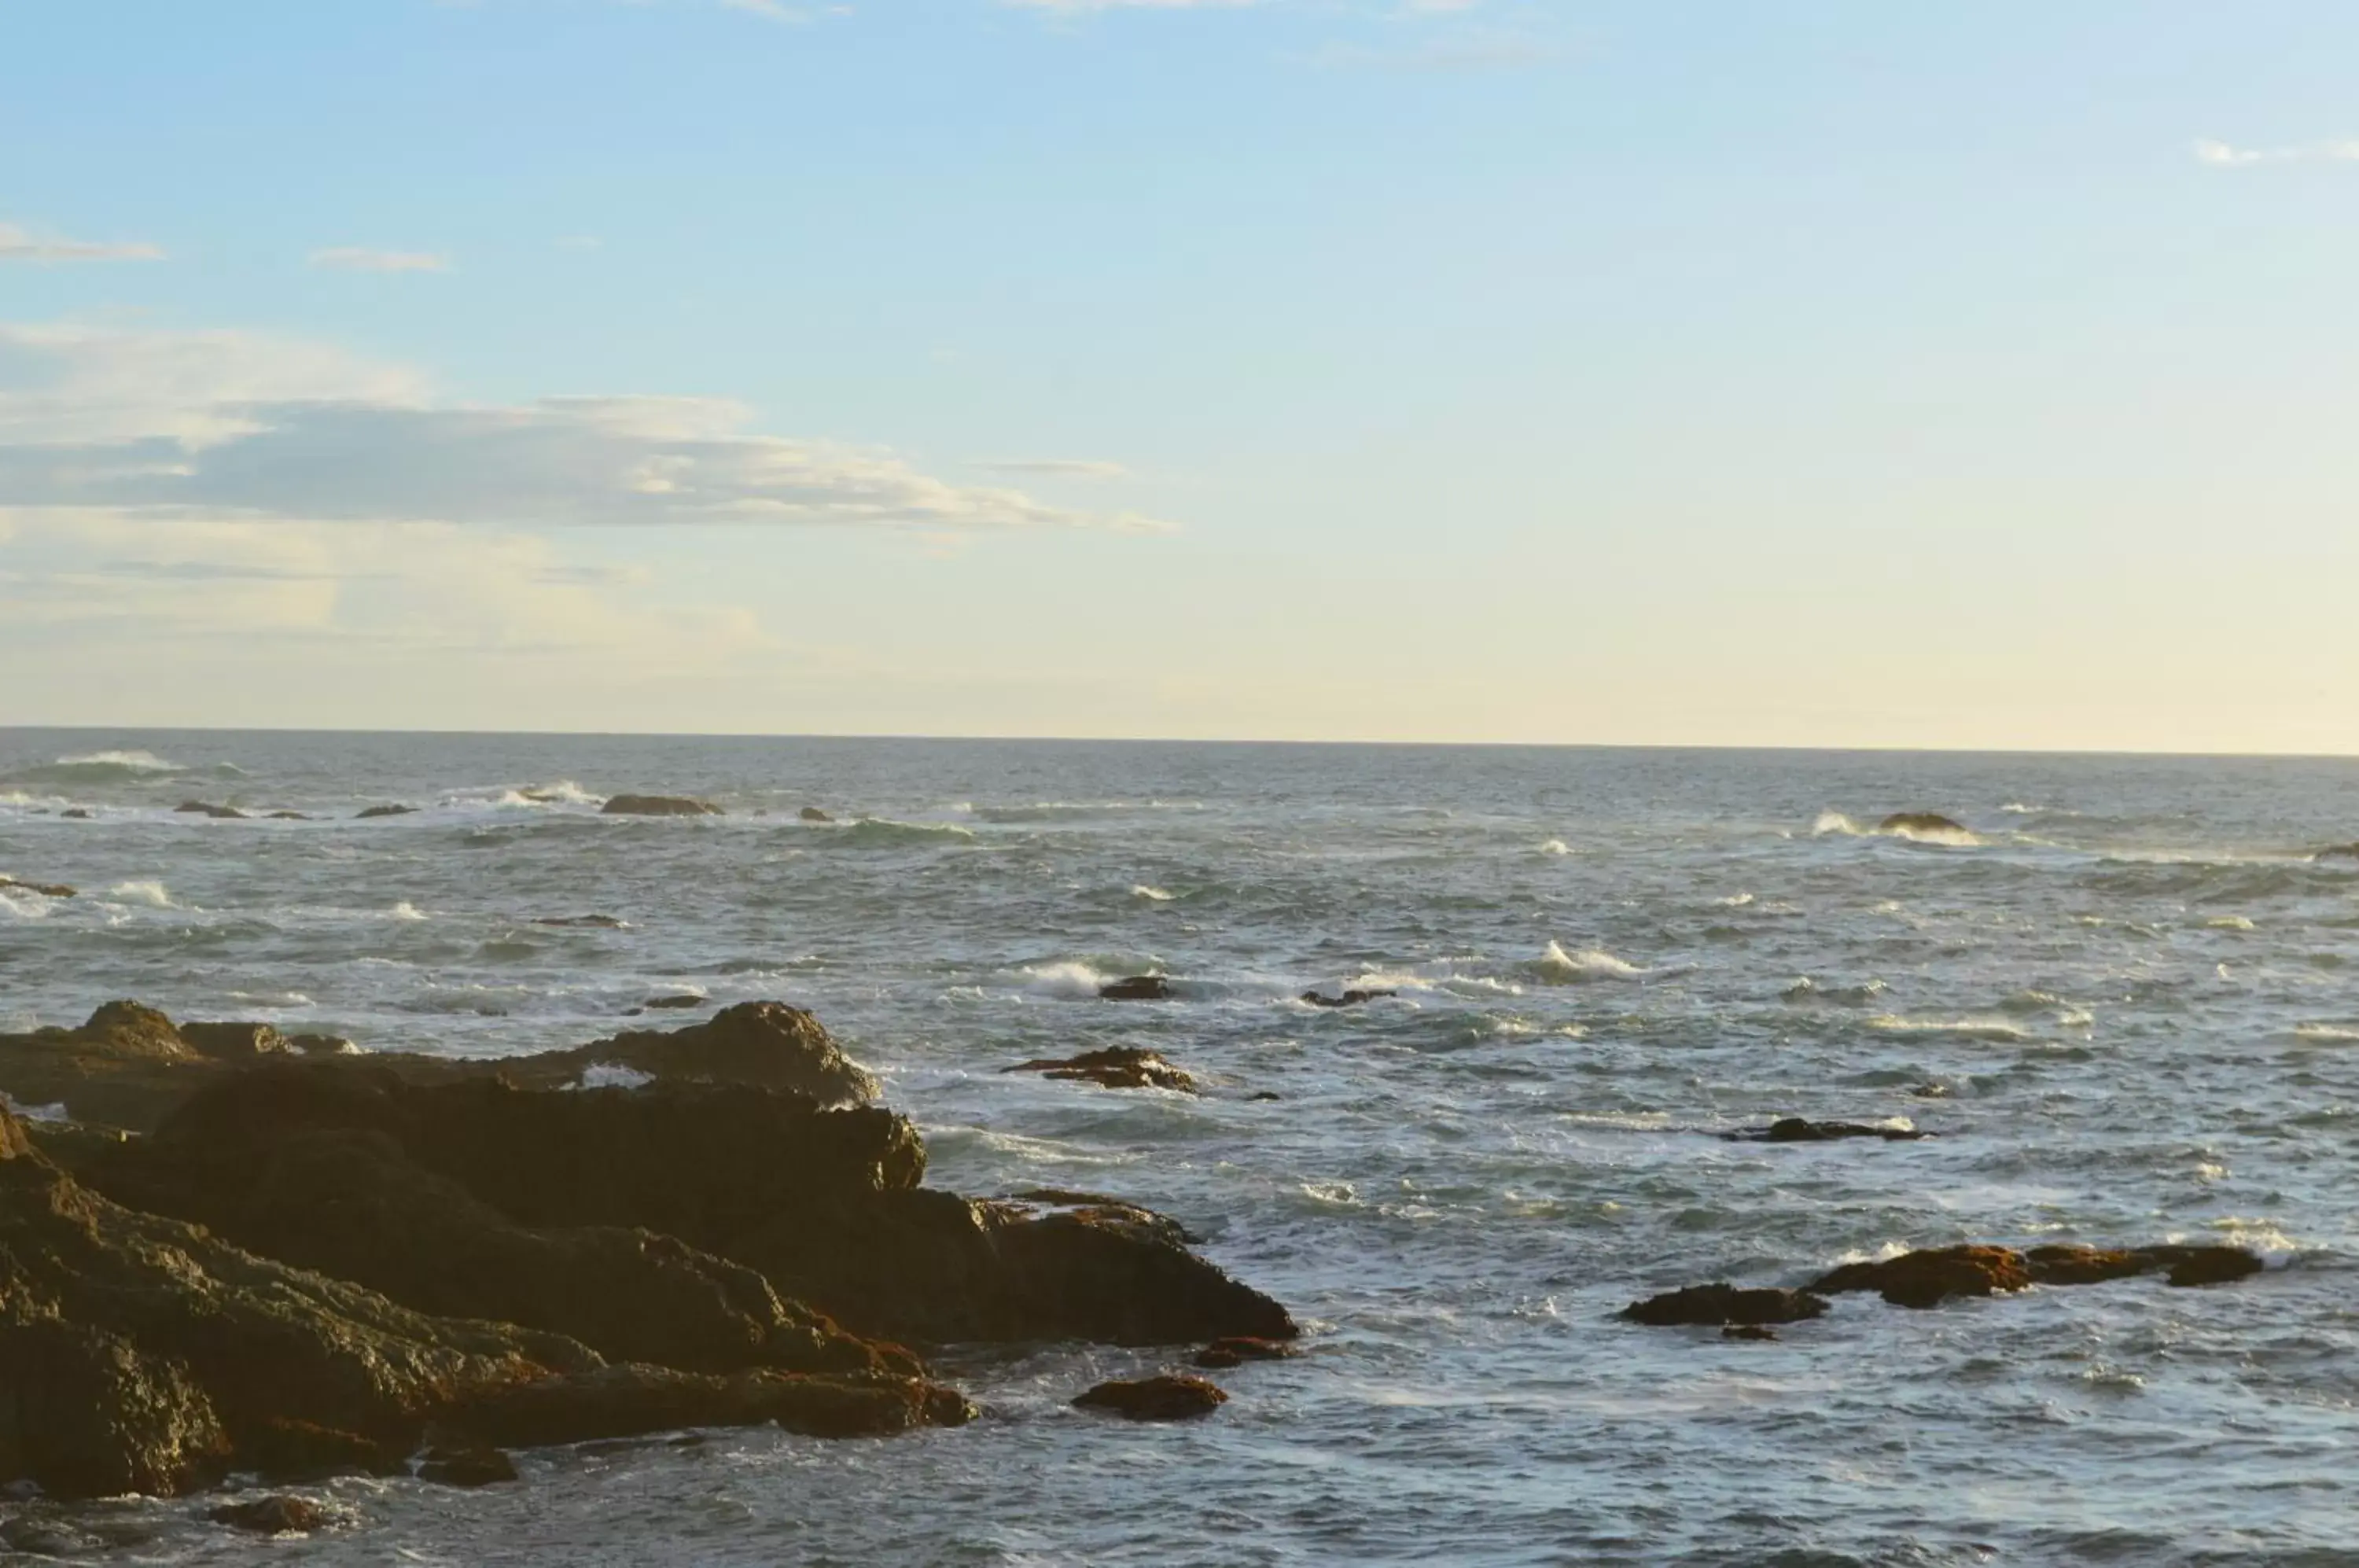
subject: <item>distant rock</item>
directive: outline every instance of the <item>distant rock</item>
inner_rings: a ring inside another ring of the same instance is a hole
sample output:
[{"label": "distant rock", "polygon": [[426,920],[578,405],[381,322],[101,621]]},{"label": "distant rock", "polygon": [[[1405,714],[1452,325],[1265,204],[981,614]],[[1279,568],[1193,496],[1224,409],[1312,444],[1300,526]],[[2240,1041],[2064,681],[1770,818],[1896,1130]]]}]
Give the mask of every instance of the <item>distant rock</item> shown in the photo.
[{"label": "distant rock", "polygon": [[1777,1342],[1780,1337],[1774,1327],[1759,1323],[1733,1323],[1723,1326],[1721,1337],[1724,1340],[1764,1342]]},{"label": "distant rock", "polygon": [[1805,1289],[1820,1295],[1872,1290],[1890,1304],[1915,1309],[1930,1309],[1954,1296],[1981,1297],[2020,1290],[2034,1283],[2027,1258],[2019,1252],[1997,1247],[1965,1245],[1942,1248],[1917,1250],[1888,1259],[1843,1265],[1820,1277]]},{"label": "distant rock", "polygon": [[1158,1001],[1169,999],[1173,994],[1167,977],[1158,974],[1118,979],[1101,985],[1098,994],[1101,999],[1122,1001]]},{"label": "distant rock", "polygon": [[52,898],[72,898],[79,895],[74,887],[60,884],[42,884],[22,881],[5,876],[0,876],[0,889],[12,889],[27,892]]},{"label": "distant rock", "polygon": [[234,807],[192,800],[185,801],[174,808],[175,813],[201,815],[217,820],[246,820],[247,813]]},{"label": "distant rock", "polygon": [[2314,861],[2324,861],[2333,859],[2345,859],[2359,861],[2359,841],[2349,844],[2330,846],[2315,852],[2310,858]]},{"label": "distant rock", "polygon": [[1877,832],[1887,833],[1970,833],[1964,825],[1944,815],[1928,812],[1898,812],[1886,816],[1877,825]]},{"label": "distant rock", "polygon": [[603,814],[650,816],[701,816],[723,814],[720,808],[701,800],[685,797],[621,794],[608,799],[601,808]]},{"label": "distant rock", "polygon": [[1289,1358],[1300,1354],[1294,1345],[1282,1342],[1245,1336],[1231,1336],[1216,1340],[1198,1352],[1191,1361],[1196,1367],[1210,1369],[1233,1368],[1250,1361],[1265,1361]]},{"label": "distant rock", "polygon": [[1770,1288],[1741,1288],[1722,1281],[1665,1292],[1628,1306],[1617,1315],[1626,1321],[1654,1326],[1702,1326],[1788,1323],[1815,1319],[1827,1312],[1829,1304],[1821,1296],[1807,1291]]},{"label": "distant rock", "polygon": [[387,818],[416,813],[419,808],[400,804],[384,804],[364,808],[356,813],[355,820],[365,820]]},{"label": "distant rock", "polygon": [[1169,1421],[1205,1417],[1227,1401],[1228,1394],[1207,1379],[1190,1376],[1166,1374],[1136,1380],[1118,1380],[1101,1383],[1071,1401],[1075,1408],[1107,1411],[1136,1421]]},{"label": "distant rock", "polygon": [[268,820],[284,821],[298,821],[306,822],[315,820],[305,813],[289,810],[280,810],[267,813]]},{"label": "distant rock", "polygon": [[1301,993],[1300,1001],[1312,1006],[1326,1008],[1342,1008],[1364,1004],[1372,1000],[1395,997],[1397,992],[1391,990],[1347,989],[1336,997],[1326,996],[1315,990]]},{"label": "distant rock", "polygon": [[1736,1129],[1718,1135],[1727,1142],[1788,1143],[1830,1141],[1851,1138],[1875,1138],[1886,1141],[1915,1141],[1937,1136],[1929,1132],[1882,1126],[1828,1121],[1814,1121],[1799,1117],[1784,1117],[1763,1128]]},{"label": "distant rock", "polygon": [[699,995],[688,994],[669,994],[646,999],[640,1006],[645,1009],[695,1009],[708,1005],[708,998]]},{"label": "distant rock", "polygon": [[212,1521],[228,1527],[266,1535],[309,1534],[327,1527],[332,1516],[319,1505],[290,1496],[277,1495],[241,1503],[222,1505],[210,1509],[207,1516]]},{"label": "distant rock", "polygon": [[64,810],[60,814],[62,819],[82,820],[92,820],[94,814],[87,809],[75,807]]},{"label": "distant rock", "polygon": [[546,927],[590,929],[625,929],[627,922],[616,917],[600,914],[565,917],[536,917],[531,923]]},{"label": "distant rock", "polygon": [[1192,1076],[1165,1061],[1158,1052],[1138,1048],[1113,1047],[1064,1059],[1038,1059],[1001,1070],[1006,1073],[1036,1072],[1052,1079],[1093,1082],[1108,1088],[1160,1088],[1193,1094],[1198,1092]]},{"label": "distant rock", "polygon": [[481,1443],[443,1441],[429,1447],[421,1454],[416,1474],[419,1481],[463,1489],[516,1482],[520,1478],[512,1459],[501,1450]]},{"label": "distant rock", "polygon": [[799,817],[801,822],[815,823],[832,823],[834,819],[826,811],[815,807],[806,806],[799,811]]}]

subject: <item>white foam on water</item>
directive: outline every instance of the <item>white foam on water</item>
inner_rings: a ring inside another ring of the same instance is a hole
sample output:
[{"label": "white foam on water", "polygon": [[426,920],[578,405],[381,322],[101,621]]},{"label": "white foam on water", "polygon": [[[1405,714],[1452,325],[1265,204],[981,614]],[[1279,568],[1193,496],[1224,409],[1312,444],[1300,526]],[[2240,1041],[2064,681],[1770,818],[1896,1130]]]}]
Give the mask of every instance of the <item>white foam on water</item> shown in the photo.
[{"label": "white foam on water", "polygon": [[1560,838],[1549,838],[1539,846],[1539,853],[1551,856],[1566,856],[1573,853],[1570,845]]},{"label": "white foam on water", "polygon": [[396,903],[386,913],[388,918],[396,920],[408,922],[427,920],[431,918],[428,913],[419,909],[408,900],[402,900]]},{"label": "white foam on water", "polygon": [[1150,902],[1162,903],[1174,901],[1175,895],[1165,889],[1147,884],[1137,884],[1130,889],[1132,896]]},{"label": "white foam on water", "polygon": [[30,1121],[55,1123],[71,1120],[69,1107],[63,1103],[42,1105],[24,1105],[17,1102],[4,1092],[0,1092],[0,1105],[20,1118]]},{"label": "white foam on water", "polygon": [[2239,915],[2213,917],[2205,922],[2207,929],[2249,931],[2256,929],[2256,923],[2250,918]]},{"label": "white foam on water", "polygon": [[1552,940],[1531,966],[1534,975],[1550,984],[1570,984],[1631,979],[1644,975],[1648,971],[1602,949],[1582,949],[1570,952]]},{"label": "white foam on water", "polygon": [[163,758],[145,749],[106,750],[57,757],[55,766],[65,768],[114,768],[140,772],[175,772],[183,770],[181,765]]},{"label": "white foam on water", "polygon": [[635,1090],[656,1082],[655,1075],[636,1070],[621,1063],[594,1063],[584,1069],[576,1088],[587,1090],[614,1088]]},{"label": "white foam on water", "polygon": [[0,887],[0,911],[15,919],[34,920],[48,918],[56,901],[36,894]]},{"label": "white foam on water", "polygon": [[2002,1042],[2026,1042],[2037,1038],[2028,1030],[2006,1019],[1994,1018],[1919,1018],[1895,1014],[1886,1014],[1866,1019],[1868,1027],[1886,1032],[1908,1034],[1947,1034],[1967,1039]]},{"label": "white foam on water", "polygon": [[1082,960],[1070,960],[1042,964],[1027,966],[1020,971],[1027,978],[1027,989],[1038,995],[1064,998],[1095,999],[1103,986],[1118,976]]},{"label": "white foam on water", "polygon": [[2359,1026],[2345,1025],[2319,1022],[2306,1022],[2296,1025],[2293,1031],[2296,1038],[2318,1043],[2359,1043]]},{"label": "white foam on water", "polygon": [[160,880],[147,879],[125,881],[111,887],[106,896],[110,898],[121,901],[137,903],[158,909],[168,909],[177,907],[166,885]]},{"label": "white foam on water", "polygon": [[1718,906],[1734,909],[1748,907],[1756,901],[1755,895],[1750,892],[1740,892],[1713,900]]}]

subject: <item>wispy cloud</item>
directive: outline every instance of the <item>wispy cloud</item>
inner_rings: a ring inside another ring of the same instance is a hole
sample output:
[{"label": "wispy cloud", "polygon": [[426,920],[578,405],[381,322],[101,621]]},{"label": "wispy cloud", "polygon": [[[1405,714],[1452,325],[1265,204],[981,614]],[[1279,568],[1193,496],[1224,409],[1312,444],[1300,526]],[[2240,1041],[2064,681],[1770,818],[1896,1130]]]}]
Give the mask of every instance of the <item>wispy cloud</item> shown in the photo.
[{"label": "wispy cloud", "polygon": [[1074,15],[1121,10],[1234,9],[1261,4],[1264,0],[1002,0],[1003,4],[1020,9],[1056,14]]},{"label": "wispy cloud", "polygon": [[2201,139],[2192,144],[2194,158],[2204,165],[2221,168],[2236,168],[2267,164],[2359,162],[2359,137],[2270,147],[2241,147],[2217,139]]},{"label": "wispy cloud", "polygon": [[440,254],[346,246],[316,250],[309,257],[311,267],[327,269],[386,274],[419,272],[443,273],[452,269],[449,256]]},{"label": "wispy cloud", "polygon": [[145,242],[125,243],[85,241],[37,233],[14,223],[0,223],[0,261],[22,261],[46,263],[122,260],[161,260],[166,254],[159,246]]},{"label": "wispy cloud", "polygon": [[1018,475],[1106,480],[1128,477],[1129,470],[1121,463],[1103,461],[1060,459],[995,459],[978,462],[972,466],[988,472]]},{"label": "wispy cloud", "polygon": [[321,522],[419,522],[495,527],[715,524],[833,526],[921,529],[1096,528],[1146,533],[1165,526],[1140,516],[1055,506],[1011,487],[956,484],[927,474],[886,449],[753,433],[749,411],[725,400],[625,396],[560,397],[498,405],[438,403],[416,382],[277,342],[233,333],[190,334],[0,326],[0,507],[102,510],[168,522],[203,517]]}]

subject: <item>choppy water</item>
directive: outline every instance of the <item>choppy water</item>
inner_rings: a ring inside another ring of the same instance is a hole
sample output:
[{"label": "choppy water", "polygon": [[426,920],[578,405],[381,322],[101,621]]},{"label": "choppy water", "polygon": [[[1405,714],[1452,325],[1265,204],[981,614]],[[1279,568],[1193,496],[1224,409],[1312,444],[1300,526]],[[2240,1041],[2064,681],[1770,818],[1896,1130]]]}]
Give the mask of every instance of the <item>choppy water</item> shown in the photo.
[{"label": "choppy water", "polygon": [[[817,1443],[763,1432],[531,1456],[527,1486],[469,1493],[344,1483],[355,1528],[270,1554],[333,1563],[992,1563],[2359,1562],[2352,1486],[2359,1349],[2359,864],[2305,857],[2359,836],[2359,762],[798,740],[664,740],[0,731],[0,873],[81,885],[71,904],[0,892],[0,1024],[76,1022],[108,996],[469,1055],[582,1042],[652,994],[782,998],[816,1009],[926,1130],[938,1183],[979,1193],[1048,1183],[1110,1190],[1182,1216],[1221,1263],[1286,1301],[1314,1332],[1305,1358],[1223,1375],[1236,1399],[1207,1422],[1134,1430],[1065,1410],[1078,1388],[1155,1357],[1068,1347],[952,1367],[991,1412],[973,1428],[877,1443]],[[1716,1278],[1792,1284],[1842,1258],[1962,1239],[2235,1240],[2284,1266],[2234,1288],[2177,1291],[2147,1279],[1908,1313],[1860,1296],[1772,1345],[1623,1325],[1608,1314],[1650,1290]],[[1001,1076],[1003,1064],[1108,1043],[1151,1044],[1208,1081],[1196,1099]],[[90,1540],[124,1529],[157,1561],[245,1561],[264,1549],[199,1523],[200,1505],[123,1503],[77,1516]],[[1910,1121],[1944,1136],[1920,1143],[1734,1147],[1708,1134],[1785,1114]],[[625,789],[706,794],[732,813],[707,821],[600,819],[594,798]],[[188,796],[338,815],[321,822],[201,821],[165,810]],[[1959,817],[1969,840],[1927,844],[1855,831],[1900,809]],[[1180,983],[1168,1006],[1094,1002],[1095,979],[1156,966]],[[1399,1000],[1323,1013],[1291,998],[1350,985],[1397,987]],[[535,916],[624,918],[622,931],[538,928]],[[348,820],[383,800],[427,808],[397,820]]]}]

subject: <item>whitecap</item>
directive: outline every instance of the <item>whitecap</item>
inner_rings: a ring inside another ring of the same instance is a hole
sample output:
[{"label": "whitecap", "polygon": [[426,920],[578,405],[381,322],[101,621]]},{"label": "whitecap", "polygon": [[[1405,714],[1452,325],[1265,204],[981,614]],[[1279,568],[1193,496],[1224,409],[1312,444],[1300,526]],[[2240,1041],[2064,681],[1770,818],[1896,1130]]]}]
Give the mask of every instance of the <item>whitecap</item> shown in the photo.
[{"label": "whitecap", "polygon": [[1130,889],[1132,896],[1152,902],[1162,903],[1173,901],[1176,896],[1169,891],[1150,885],[1139,884]]},{"label": "whitecap", "polygon": [[2036,1037],[2014,1022],[2000,1018],[1971,1017],[1952,1019],[1916,1018],[1896,1014],[1885,1014],[1866,1020],[1869,1027],[1887,1032],[1949,1034],[1969,1039],[2003,1042],[2025,1042]]},{"label": "whitecap", "polygon": [[1530,967],[1537,976],[1550,984],[1573,984],[1593,981],[1630,979],[1647,974],[1645,969],[1601,949],[1583,949],[1570,953],[1553,940]]},{"label": "whitecap", "polygon": [[400,900],[386,913],[390,919],[402,921],[424,921],[431,917],[407,900]]},{"label": "whitecap", "polygon": [[584,1069],[576,1087],[586,1090],[614,1088],[632,1090],[643,1087],[656,1081],[655,1075],[620,1064],[601,1062],[592,1064]]},{"label": "whitecap", "polygon": [[54,766],[60,768],[117,768],[136,772],[174,772],[182,770],[181,765],[160,757],[144,749],[108,750],[62,757],[56,759]]},{"label": "whitecap", "polygon": [[1068,998],[1095,998],[1103,986],[1116,976],[1084,961],[1071,960],[1025,967],[1021,972],[1027,979],[1027,989],[1038,995]]},{"label": "whitecap", "polygon": [[1573,853],[1569,845],[1560,838],[1550,838],[1539,846],[1539,853],[1552,856],[1560,856],[1569,855]]},{"label": "whitecap", "polygon": [[2319,1022],[2305,1022],[2296,1026],[2293,1031],[2296,1038],[2319,1043],[2359,1043],[2359,1027]]},{"label": "whitecap", "polygon": [[1740,892],[1713,900],[1718,906],[1734,909],[1748,907],[1755,902],[1755,895],[1749,892]]},{"label": "whitecap", "polygon": [[30,893],[18,893],[9,888],[0,887],[0,911],[17,919],[30,920],[47,918],[56,901]]},{"label": "whitecap", "polygon": [[157,909],[168,909],[176,907],[168,889],[161,880],[126,880],[109,888],[107,897],[114,899],[144,904]]},{"label": "whitecap", "polygon": [[2208,929],[2250,931],[2256,929],[2256,924],[2250,918],[2239,915],[2228,915],[2212,918],[2205,922]]}]

